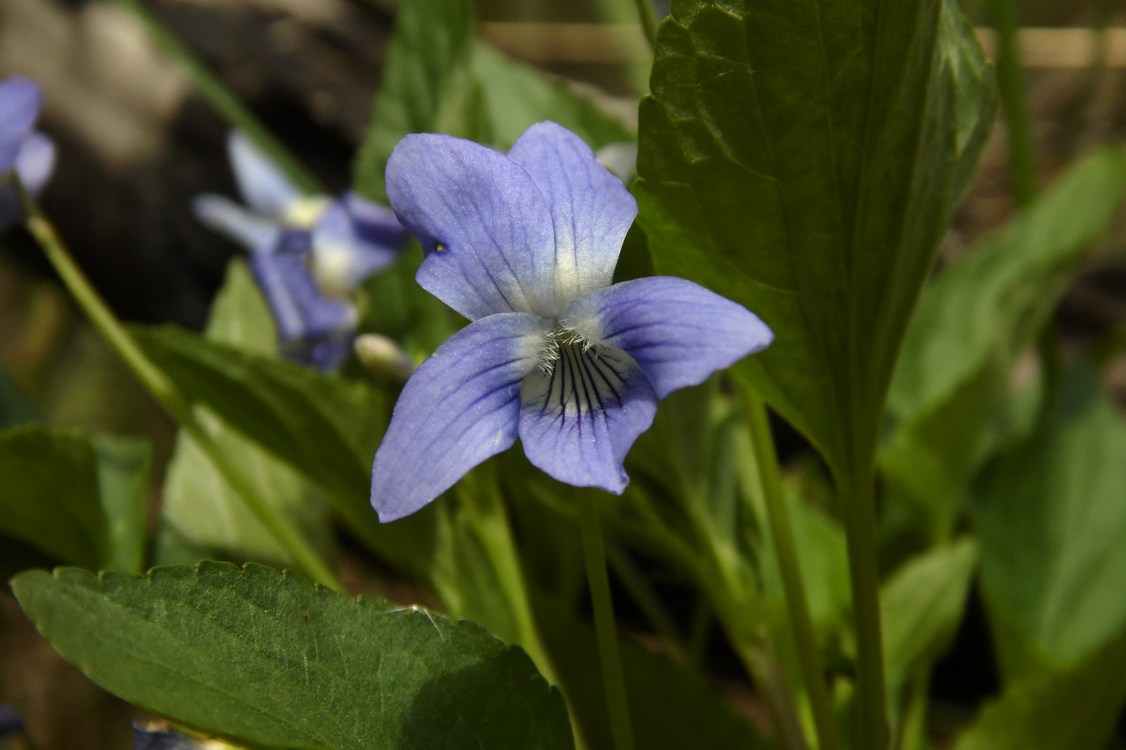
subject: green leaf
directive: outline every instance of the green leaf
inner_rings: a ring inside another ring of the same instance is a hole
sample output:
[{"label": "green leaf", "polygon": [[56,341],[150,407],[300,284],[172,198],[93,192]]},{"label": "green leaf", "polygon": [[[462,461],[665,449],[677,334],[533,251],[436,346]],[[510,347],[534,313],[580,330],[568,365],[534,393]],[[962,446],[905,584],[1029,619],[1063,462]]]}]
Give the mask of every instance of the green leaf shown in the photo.
[{"label": "green leaf", "polygon": [[385,199],[383,176],[386,161],[397,142],[408,133],[433,131],[447,102],[454,93],[465,90],[471,85],[468,80],[473,28],[472,8],[466,0],[411,0],[401,4],[396,15],[395,30],[384,59],[384,76],[373,105],[369,128],[354,165],[353,187],[359,192],[375,199]]},{"label": "green leaf", "polygon": [[[188,434],[181,432],[168,470],[161,510],[161,525],[154,552],[159,563],[189,563],[205,558],[229,559],[238,562],[250,560],[291,567],[296,563],[247,506],[245,500],[230,486]],[[332,530],[325,503],[300,475],[202,407],[197,407],[197,417],[219,448],[239,466],[249,484],[281,516],[300,528],[325,558],[332,559]],[[207,338],[268,356],[276,352],[275,331],[270,312],[244,262],[237,260],[229,264],[226,282],[214,301],[206,333]]]},{"label": "green leaf", "polygon": [[524,653],[502,643],[471,622],[455,622],[416,608],[393,609],[383,601],[367,598],[358,601],[259,566],[202,563],[196,567],[156,568],[146,577],[90,573],[82,570],[30,571],[14,578],[11,586],[25,612],[57,650],[105,689],[146,709],[204,731],[267,747],[395,750],[445,748],[572,748],[567,714],[561,696],[547,685]]},{"label": "green leaf", "polygon": [[993,104],[992,80],[969,26],[952,1],[884,3],[873,0],[789,2],[674,0],[671,19],[661,24],[649,95],[641,103],[638,200],[657,270],[693,279],[756,311],[775,331],[775,343],[761,355],[746,359],[739,368],[779,412],[814,443],[838,474],[865,470],[864,452],[872,450],[886,389],[905,326],[955,202],[966,181],[990,126]]},{"label": "green leaf", "polygon": [[[642,648],[624,642],[622,646],[622,661],[637,747],[649,750],[680,750],[684,748],[760,748],[768,746],[750,720],[735,713],[703,675]],[[595,635],[591,628],[579,622],[558,603],[540,599],[538,603],[538,618],[554,663],[581,725],[589,748],[613,747]]]},{"label": "green leaf", "polygon": [[1089,370],[1079,366],[1062,384],[1062,392],[1054,413],[1038,433],[1004,453],[982,483],[973,513],[981,550],[981,587],[994,633],[1003,674],[1014,677],[1050,667],[1065,667],[1075,664],[1123,633],[1126,628],[1126,596],[1122,596],[1126,573],[1126,505],[1122,500],[1126,479],[1126,425]]},{"label": "green leaf", "polygon": [[964,259],[946,269],[923,295],[909,329],[889,393],[888,408],[898,425],[881,453],[881,465],[894,495],[925,511],[933,518],[940,537],[951,528],[961,497],[1003,427],[1001,405],[1010,393],[1009,378],[1019,356],[1033,343],[1091,246],[1107,229],[1126,193],[1126,150],[1109,147],[1093,153],[1068,169],[1052,188],[1002,230],[980,241]]},{"label": "green leaf", "polygon": [[390,527],[381,525],[370,505],[370,470],[372,458],[390,415],[385,395],[362,382],[329,377],[297,365],[253,354],[171,327],[133,329],[135,337],[146,353],[185,394],[206,407],[223,422],[326,492],[328,502],[355,535],[377,554],[399,568],[416,571],[433,543],[432,516],[419,513]]},{"label": "green leaf", "polygon": [[298,365],[248,353],[237,347],[212,341],[170,326],[155,328],[137,328],[132,331],[148,356],[191,398],[206,405],[232,427],[245,434],[313,480],[342,496],[367,496],[371,458],[386,420],[386,405],[381,393],[359,382],[331,378]]},{"label": "green leaf", "polygon": [[472,66],[480,88],[481,106],[483,110],[483,126],[488,130],[478,136],[496,146],[507,148],[531,125],[544,120],[552,120],[576,133],[595,149],[613,142],[632,141],[635,137],[620,120],[560,80],[553,80],[529,65],[510,58],[495,49],[485,41],[477,40],[473,47]]},{"label": "green leaf", "polygon": [[1120,638],[1071,669],[1028,677],[1006,687],[1001,697],[982,710],[973,724],[959,739],[956,750],[1101,750],[1106,747],[1118,718],[1126,704],[1126,636]]},{"label": "green leaf", "polygon": [[910,684],[911,678],[921,670],[926,670],[948,647],[962,619],[977,556],[976,544],[968,538],[955,543],[935,548],[907,563],[882,587],[880,604],[888,702],[893,707],[901,704],[899,693]]},{"label": "green leaf", "polygon": [[383,82],[374,103],[368,132],[354,166],[354,188],[374,199],[385,198],[384,169],[392,149],[404,135],[416,132],[438,132],[472,139],[506,148],[530,125],[545,119],[553,120],[577,133],[595,149],[610,142],[632,138],[623,124],[576,91],[526,65],[510,59],[474,35],[473,9],[469,0],[411,0],[400,5],[396,20],[396,28],[385,58]]},{"label": "green leaf", "polygon": [[0,433],[0,532],[32,545],[56,559],[69,563],[98,567],[106,563],[110,555],[109,539],[101,504],[97,455],[88,438],[77,432],[52,432],[38,427],[24,427]]},{"label": "green leaf", "polygon": [[147,439],[100,435],[92,438],[96,454],[99,496],[108,538],[109,558],[100,564],[128,573],[141,573],[145,566],[145,546],[147,533],[152,455],[152,445]]}]

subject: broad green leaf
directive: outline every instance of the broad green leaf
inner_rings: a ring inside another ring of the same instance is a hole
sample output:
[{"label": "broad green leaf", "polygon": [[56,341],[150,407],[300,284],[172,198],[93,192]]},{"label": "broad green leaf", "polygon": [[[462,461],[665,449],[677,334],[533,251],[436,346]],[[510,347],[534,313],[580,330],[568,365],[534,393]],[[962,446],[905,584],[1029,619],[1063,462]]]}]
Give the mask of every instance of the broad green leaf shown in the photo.
[{"label": "broad green leaf", "polygon": [[152,444],[146,439],[100,435],[93,438],[93,445],[96,453],[99,495],[107,536],[109,558],[100,564],[128,573],[140,573],[144,569],[150,490],[150,477],[152,457]]},{"label": "broad green leaf", "polygon": [[974,519],[980,544],[982,590],[1004,675],[1016,677],[1048,667],[1063,668],[1077,663],[1126,631],[1126,543],[1126,504],[1122,500],[1126,482],[1126,425],[1089,370],[1080,366],[1065,379],[1055,411],[1036,435],[1004,452],[982,482],[974,508]]},{"label": "broad green leaf", "polygon": [[[161,511],[161,525],[154,552],[158,563],[189,563],[205,558],[227,559],[238,562],[250,560],[285,566],[294,566],[294,561],[249,509],[244,499],[230,486],[189,434],[181,432],[167,474]],[[332,530],[324,502],[301,476],[283,462],[238,433],[206,409],[197,406],[196,415],[217,446],[239,467],[248,482],[272,509],[298,527],[325,557],[331,559]],[[270,313],[243,261],[237,260],[229,264],[226,282],[214,301],[206,333],[207,339],[235,346],[270,357],[276,350],[275,330]]]},{"label": "broad green leaf", "polygon": [[417,572],[432,542],[432,516],[419,513],[390,527],[381,525],[369,502],[371,461],[389,417],[389,404],[384,394],[362,382],[329,377],[294,364],[247,353],[241,349],[211,341],[172,327],[134,330],[134,335],[146,352],[186,395],[203,405],[226,424],[326,492],[328,501],[350,530],[372,550],[397,567]]},{"label": "broad green leaf", "polygon": [[1032,344],[1094,241],[1105,233],[1126,193],[1126,151],[1118,147],[1099,150],[1069,168],[1051,189],[1002,230],[977,243],[966,258],[948,267],[924,294],[905,338],[903,351],[889,391],[888,409],[898,424],[882,451],[881,463],[890,493],[926,511],[936,522],[938,536],[946,536],[969,483],[1000,430],[1001,404],[1010,392],[1009,378],[1019,355]]},{"label": "broad green leaf", "polygon": [[1080,664],[1065,671],[1036,675],[1021,679],[1006,687],[1000,698],[985,707],[968,730],[959,739],[956,750],[1103,750],[1112,735],[1115,723],[1126,706],[1126,636],[1120,638],[1086,659]]},{"label": "broad green leaf", "polygon": [[872,450],[886,389],[905,326],[950,215],[988,131],[993,107],[993,82],[969,26],[952,0],[892,3],[869,0],[788,2],[673,0],[671,19],[661,24],[649,95],[641,102],[637,196],[657,271],[692,278],[756,311],[777,334],[772,347],[736,368],[825,455],[836,473],[864,470],[865,452]]},{"label": "broad green leaf", "polygon": [[0,532],[22,541],[61,561],[99,568],[110,560],[109,537],[101,503],[97,454],[88,438],[76,431],[54,432],[35,427],[24,427],[0,433]]},{"label": "broad green leaf", "polygon": [[62,656],[81,667],[95,682],[123,699],[197,729],[266,747],[395,750],[445,748],[572,748],[567,714],[561,696],[547,685],[524,653],[502,643],[471,622],[455,622],[416,608],[396,609],[375,598],[353,599],[259,566],[202,563],[196,567],[157,568],[144,578],[60,568],[53,574],[33,570],[15,577],[11,586],[25,612]]},{"label": "broad green leaf", "polygon": [[133,333],[148,355],[186,395],[208,407],[229,425],[254,440],[316,482],[342,496],[367,498],[371,459],[386,420],[386,402],[380,393],[362,383],[331,378],[298,365],[244,352],[240,347],[218,343],[173,327],[136,328]]},{"label": "broad green leaf", "polygon": [[354,188],[375,199],[385,198],[383,177],[386,161],[397,142],[406,134],[416,132],[441,132],[507,148],[528,126],[542,120],[553,120],[579,134],[595,149],[610,142],[631,139],[629,131],[621,122],[563,83],[551,79],[531,67],[506,57],[486,42],[475,37],[472,4],[467,0],[408,0],[399,6],[394,34],[386,53],[383,82],[373,105],[372,120],[354,167]]},{"label": "broad green leaf", "polygon": [[902,703],[899,694],[920,670],[926,670],[948,647],[961,621],[976,561],[976,545],[968,538],[956,543],[935,548],[909,561],[882,587],[880,601],[888,705],[894,707]]}]

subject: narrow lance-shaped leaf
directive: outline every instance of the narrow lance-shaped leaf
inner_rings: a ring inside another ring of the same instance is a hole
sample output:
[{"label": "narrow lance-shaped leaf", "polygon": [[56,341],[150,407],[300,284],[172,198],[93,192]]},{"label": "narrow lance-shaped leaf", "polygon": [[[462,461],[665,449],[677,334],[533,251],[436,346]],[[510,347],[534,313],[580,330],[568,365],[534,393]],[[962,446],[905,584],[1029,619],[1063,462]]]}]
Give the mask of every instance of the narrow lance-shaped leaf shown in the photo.
[{"label": "narrow lance-shaped leaf", "polygon": [[863,470],[864,453],[872,449],[885,392],[905,324],[932,262],[934,250],[987,133],[993,105],[992,82],[971,30],[952,1],[897,3],[872,0],[786,2],[673,0],[671,20],[661,25],[649,96],[641,105],[638,199],[657,270],[692,278],[758,312],[777,334],[772,348],[738,367],[787,419],[815,443],[837,472]]},{"label": "narrow lance-shaped leaf", "polygon": [[1122,500],[1126,482],[1126,424],[1089,369],[1080,367],[1063,379],[1061,397],[1051,417],[1037,434],[1003,453],[975,493],[974,518],[980,542],[982,591],[998,648],[998,659],[1004,676],[1014,678],[1048,668],[1070,667],[1126,631],[1126,543],[1126,504]]},{"label": "narrow lance-shaped leaf", "polygon": [[965,258],[946,268],[921,297],[919,308],[908,329],[902,354],[891,384],[887,405],[896,425],[880,456],[888,493],[927,513],[933,532],[942,538],[949,532],[973,475],[1001,436],[1000,407],[1010,394],[1010,375],[1020,355],[1031,346],[1094,241],[1106,231],[1126,193],[1126,150],[1115,147],[1099,150],[1069,167],[1049,190],[1001,230],[977,243]]},{"label": "narrow lance-shaped leaf", "polygon": [[573,746],[563,698],[544,681],[523,651],[505,645],[471,622],[457,622],[417,609],[397,609],[376,599],[355,600],[263,567],[202,562],[198,567],[158,568],[145,577],[90,573],[75,569],[23,572],[11,585],[24,611],[63,657],[82,668],[99,685],[133,703],[197,729],[258,746],[295,748],[415,750],[512,747],[564,750]]}]

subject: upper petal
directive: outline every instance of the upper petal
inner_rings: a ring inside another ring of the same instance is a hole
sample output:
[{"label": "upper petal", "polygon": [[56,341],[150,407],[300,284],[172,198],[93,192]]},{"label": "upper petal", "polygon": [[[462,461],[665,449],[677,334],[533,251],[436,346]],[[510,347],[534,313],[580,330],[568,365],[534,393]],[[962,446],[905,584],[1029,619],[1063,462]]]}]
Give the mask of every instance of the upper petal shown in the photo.
[{"label": "upper petal", "polygon": [[38,194],[45,185],[53,170],[56,157],[56,151],[54,143],[49,137],[37,131],[33,131],[27,135],[19,147],[15,160],[15,167],[22,183],[33,196]]},{"label": "upper petal", "polygon": [[350,191],[328,207],[313,231],[313,271],[318,283],[327,293],[338,295],[350,293],[369,276],[388,266],[397,256],[410,236],[391,210],[365,200]]},{"label": "upper petal", "polygon": [[473,320],[495,313],[516,311],[548,315],[557,313],[554,291],[554,233],[548,204],[530,176],[506,156],[466,140],[435,134],[418,134],[405,136],[391,153],[386,172],[389,202],[402,223],[421,241],[426,257],[415,277],[422,286],[458,312]]},{"label": "upper petal", "polygon": [[587,346],[581,343],[563,343],[550,370],[533,372],[524,382],[520,412],[519,433],[526,454],[531,463],[558,480],[579,487],[595,487],[620,494],[629,481],[622,464],[626,454],[638,436],[650,426],[655,415],[657,399],[650,384],[635,362],[625,352],[599,345]]},{"label": "upper petal", "polygon": [[508,157],[527,171],[547,198],[551,211],[555,236],[555,285],[560,306],[587,292],[610,285],[624,238],[637,213],[637,204],[621,181],[600,164],[591,149],[575,134],[553,122],[542,122],[527,129],[508,152]]},{"label": "upper petal", "polygon": [[276,222],[251,212],[224,196],[212,194],[203,194],[195,197],[192,202],[192,211],[196,218],[211,229],[226,236],[252,252],[271,251],[280,237],[281,229]]},{"label": "upper petal", "polygon": [[231,131],[228,137],[228,151],[235,179],[244,201],[257,212],[273,219],[281,220],[295,203],[302,198],[302,193],[289,180],[280,169],[243,134],[238,131]]},{"label": "upper petal", "polygon": [[30,79],[18,75],[4,79],[0,84],[0,172],[5,171],[12,166],[21,143],[33,126],[42,104],[42,91],[38,84]]},{"label": "upper petal", "polygon": [[773,338],[772,332],[759,318],[745,308],[690,281],[672,277],[652,277],[620,283],[577,299],[565,311],[562,323],[588,338],[626,351],[638,362],[660,399],[677,389],[703,382],[710,374],[768,346]]},{"label": "upper petal", "polygon": [[388,428],[373,462],[372,503],[382,522],[391,521],[413,513],[437,497],[474,466],[513,445],[516,435],[521,381],[536,367],[536,356],[551,321],[533,315],[506,313],[475,320],[440,346],[411,376],[398,399]]}]

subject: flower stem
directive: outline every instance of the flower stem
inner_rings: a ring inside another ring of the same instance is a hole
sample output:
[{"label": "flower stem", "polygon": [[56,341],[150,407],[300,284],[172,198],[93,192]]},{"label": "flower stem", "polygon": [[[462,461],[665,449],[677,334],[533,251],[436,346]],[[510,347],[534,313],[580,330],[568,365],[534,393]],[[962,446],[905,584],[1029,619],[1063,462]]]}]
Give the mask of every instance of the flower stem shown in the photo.
[{"label": "flower stem", "polygon": [[313,580],[335,590],[342,590],[340,580],[298,531],[274,511],[214,441],[198,419],[189,401],[163,372],[151,362],[113,314],[74,262],[51,223],[44,217],[17,177],[13,175],[12,182],[26,212],[26,226],[74,298],[99,333],[141,384],[182,429],[195,441],[230,486],[303,571]]},{"label": "flower stem", "polygon": [[1018,206],[1024,207],[1034,198],[1037,188],[1036,165],[1031,130],[1031,119],[1025,92],[1018,39],[1019,17],[1017,0],[989,0],[987,7],[996,31],[997,45],[997,78],[1008,142],[1008,151],[1013,191]]},{"label": "flower stem", "polygon": [[[888,747],[888,733],[885,704],[885,687],[880,618],[874,480],[871,471],[863,472],[855,468],[850,476],[838,480],[843,518],[846,532],[853,615],[855,621],[857,642],[857,677],[858,711],[855,747],[882,750]],[[871,466],[871,461],[857,461],[854,466]]]},{"label": "flower stem", "polygon": [[611,727],[616,750],[633,750],[634,744],[627,697],[621,659],[619,651],[606,563],[606,558],[595,489],[579,489],[577,493],[585,559],[595,621],[597,639],[607,702],[610,713]]},{"label": "flower stem", "polygon": [[760,396],[751,387],[745,390],[754,459],[758,465],[769,524],[786,597],[786,601],[803,675],[810,701],[819,747],[823,750],[836,750],[840,747],[831,703],[827,689],[815,632],[808,607],[779,472],[779,467],[765,405]]},{"label": "flower stem", "polygon": [[246,106],[199,61],[189,49],[154,16],[141,0],[116,0],[119,4],[133,14],[146,28],[151,38],[170,56],[180,64],[199,92],[207,102],[235,127],[241,131],[302,191],[308,194],[316,194],[325,192],[314,177],[302,167]]},{"label": "flower stem", "polygon": [[653,6],[653,0],[635,0],[639,18],[646,40],[652,49],[656,49],[657,28],[658,24],[655,12]]}]

